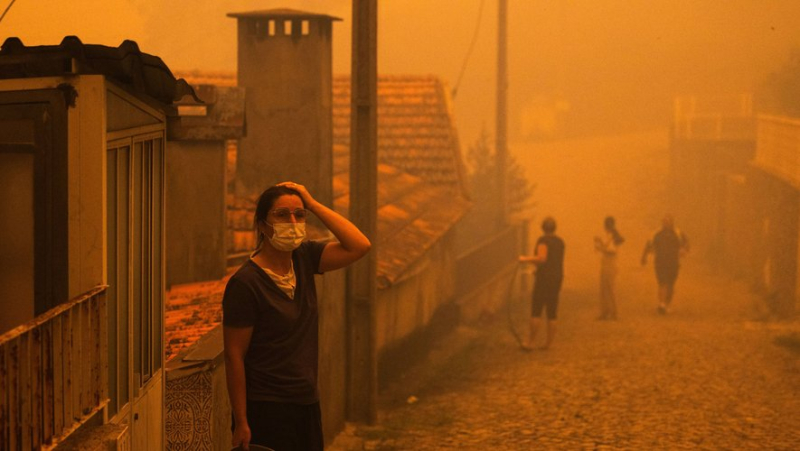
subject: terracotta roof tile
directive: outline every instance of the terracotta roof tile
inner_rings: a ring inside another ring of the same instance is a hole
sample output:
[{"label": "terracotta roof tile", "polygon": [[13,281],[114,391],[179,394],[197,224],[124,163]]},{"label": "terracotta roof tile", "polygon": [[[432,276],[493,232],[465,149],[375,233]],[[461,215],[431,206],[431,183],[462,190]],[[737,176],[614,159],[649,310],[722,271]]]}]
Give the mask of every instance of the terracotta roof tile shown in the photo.
[{"label": "terracotta roof tile", "polygon": [[[378,83],[378,155],[379,161],[401,169],[434,185],[448,185],[457,189],[465,196],[465,192],[460,147],[450,111],[449,101],[443,83],[435,76],[380,76]],[[345,76],[338,76],[333,81],[333,120],[334,144],[349,148],[350,92],[350,78]]]},{"label": "terracotta roof tile", "polygon": [[[408,276],[411,265],[422,256],[455,225],[468,210],[471,204],[462,196],[458,188],[451,185],[426,183],[422,178],[411,175],[387,164],[379,164],[378,171],[378,253],[377,274],[380,288],[386,288]],[[347,214],[349,198],[349,157],[346,146],[334,146],[334,208],[341,213]]]}]

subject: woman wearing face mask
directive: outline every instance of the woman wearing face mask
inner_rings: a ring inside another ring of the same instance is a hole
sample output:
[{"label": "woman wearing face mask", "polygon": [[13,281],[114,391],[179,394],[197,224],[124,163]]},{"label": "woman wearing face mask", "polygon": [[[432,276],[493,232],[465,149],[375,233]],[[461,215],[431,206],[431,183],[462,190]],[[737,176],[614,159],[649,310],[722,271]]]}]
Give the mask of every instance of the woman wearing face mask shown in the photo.
[{"label": "woman wearing face mask", "polygon": [[[257,242],[255,251],[229,280],[223,298],[223,328],[227,383],[233,414],[233,445],[248,449],[250,443],[266,446],[278,450],[322,450],[323,445],[317,378],[318,339],[317,297],[313,275],[344,267],[356,261],[369,251],[371,245],[367,237],[345,218],[313,199],[304,186],[290,182],[284,182],[269,188],[259,198],[254,219]],[[305,221],[309,212],[314,213],[338,240],[333,242],[305,241]]]}]

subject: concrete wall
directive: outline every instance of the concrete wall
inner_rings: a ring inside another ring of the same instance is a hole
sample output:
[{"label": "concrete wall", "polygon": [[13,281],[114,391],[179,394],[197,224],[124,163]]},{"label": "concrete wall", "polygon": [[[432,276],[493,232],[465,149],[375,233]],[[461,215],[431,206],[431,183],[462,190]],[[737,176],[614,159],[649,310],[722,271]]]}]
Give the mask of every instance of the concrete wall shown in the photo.
[{"label": "concrete wall", "polygon": [[[487,316],[492,317],[504,308],[510,296],[520,294],[520,285],[510,286],[515,280],[515,274],[518,264],[514,263],[506,266],[496,273],[488,280],[473,291],[458,298],[457,302],[462,322],[466,324],[474,323]],[[531,287],[531,281],[526,284]]]},{"label": "concrete wall", "polygon": [[[246,88],[247,136],[241,139],[237,160],[237,177],[246,193],[259,193],[267,187],[281,181],[294,180],[303,183],[318,200],[327,205],[332,205],[332,71],[331,22],[325,18],[308,21],[310,29],[307,35],[301,35],[300,20],[293,22],[292,35],[285,34],[282,20],[269,20],[269,16],[240,18],[238,28],[238,86]],[[270,36],[268,22],[274,23],[275,34]]]},{"label": "concrete wall", "polygon": [[376,308],[376,348],[380,351],[428,325],[437,310],[446,304],[453,302],[455,293],[455,254],[453,244],[454,238],[452,232],[446,235],[431,248],[423,257],[407,270],[409,275],[386,289],[379,290]]},{"label": "concrete wall", "polygon": [[797,300],[800,264],[798,266],[798,253],[800,217],[800,196],[795,188],[777,178],[765,177],[763,180],[766,186],[764,188],[765,195],[762,199],[764,210],[762,241],[766,254],[762,271],[768,305],[773,313],[779,316],[788,316],[794,312]]},{"label": "concrete wall", "polygon": [[[516,272],[519,266],[517,259],[520,254],[530,252],[527,248],[530,229],[527,223],[523,222],[508,227],[468,249],[463,249],[458,258],[457,267],[458,286],[457,301],[462,322],[467,323],[475,322],[484,316],[491,316],[504,306],[510,295],[518,295],[529,290],[532,284],[530,274],[517,276]],[[470,241],[463,235],[459,238],[464,242]],[[458,231],[468,233],[469,229]],[[512,286],[512,282],[517,284]]]},{"label": "concrete wall", "polygon": [[344,428],[346,403],[346,367],[347,363],[346,352],[346,326],[345,301],[346,271],[340,270],[317,276],[316,280],[319,304],[319,387],[321,395],[320,401],[323,420],[323,431],[326,441],[330,441]]},{"label": "concrete wall", "polygon": [[744,279],[754,288],[763,287],[760,271],[763,266],[764,256],[761,232],[764,215],[761,205],[758,200],[759,194],[754,174],[750,171],[746,174],[728,174],[723,181],[723,198],[718,207],[718,237],[720,246],[717,263],[733,276]]},{"label": "concrete wall", "polygon": [[70,234],[69,243],[69,298],[74,297],[106,282],[105,248],[106,238],[105,216],[106,212],[105,189],[106,151],[106,84],[103,76],[79,76],[71,82],[78,92],[75,108],[70,108],[68,137],[69,145],[68,165],[69,221]]},{"label": "concrete wall", "polygon": [[166,232],[167,288],[173,285],[219,279],[224,276],[226,267],[226,249],[225,245],[226,223],[225,195],[226,191],[226,147],[224,141],[171,141],[167,143],[166,162]]}]

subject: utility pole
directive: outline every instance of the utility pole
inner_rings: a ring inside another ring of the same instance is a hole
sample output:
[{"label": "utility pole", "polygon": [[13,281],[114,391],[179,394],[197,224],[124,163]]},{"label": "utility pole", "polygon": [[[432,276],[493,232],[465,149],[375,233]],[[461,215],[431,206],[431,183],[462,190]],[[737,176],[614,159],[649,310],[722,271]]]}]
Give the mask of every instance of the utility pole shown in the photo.
[{"label": "utility pole", "polygon": [[350,152],[350,219],[371,241],[372,249],[366,256],[351,266],[348,275],[347,320],[348,324],[347,407],[348,419],[373,424],[377,418],[377,360],[374,308],[377,296],[377,160],[377,0],[353,0],[352,25],[351,109]]},{"label": "utility pole", "polygon": [[499,223],[499,229],[503,229],[507,224],[507,217],[509,209],[507,175],[508,150],[507,145],[507,89],[508,85],[507,76],[507,0],[499,0],[498,23],[497,78],[496,125],[496,184],[498,192],[498,206],[500,210],[497,216]]}]

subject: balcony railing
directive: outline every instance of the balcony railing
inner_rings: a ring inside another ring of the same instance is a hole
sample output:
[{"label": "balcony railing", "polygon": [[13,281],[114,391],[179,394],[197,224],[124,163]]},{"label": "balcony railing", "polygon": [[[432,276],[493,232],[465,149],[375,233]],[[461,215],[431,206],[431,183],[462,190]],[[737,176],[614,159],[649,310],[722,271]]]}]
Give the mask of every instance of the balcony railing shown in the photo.
[{"label": "balcony railing", "polygon": [[107,381],[106,286],[100,286],[66,303],[60,305],[0,336],[0,449],[11,450],[49,449],[65,438],[107,404]]},{"label": "balcony railing", "polygon": [[737,116],[718,114],[709,114],[678,118],[674,124],[674,138],[679,140],[700,141],[754,141],[756,137],[755,116]]},{"label": "balcony railing", "polygon": [[756,165],[784,179],[795,186],[800,187],[800,119],[784,117],[761,115],[758,121],[758,135],[755,160]]}]

